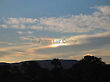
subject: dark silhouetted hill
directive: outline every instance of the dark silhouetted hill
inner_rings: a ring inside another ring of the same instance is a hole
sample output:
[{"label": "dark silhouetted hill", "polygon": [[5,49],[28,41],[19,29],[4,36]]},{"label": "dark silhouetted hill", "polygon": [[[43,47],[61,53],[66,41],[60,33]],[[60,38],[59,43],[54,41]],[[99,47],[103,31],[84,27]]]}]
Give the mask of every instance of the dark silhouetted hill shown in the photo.
[{"label": "dark silhouetted hill", "polygon": [[33,61],[26,61],[18,63],[0,63],[0,82],[110,82],[110,77],[109,79],[110,73],[110,65],[102,61],[101,58],[98,58],[94,56],[85,56],[84,58],[78,61],[74,60],[65,60],[55,59],[51,60]]}]

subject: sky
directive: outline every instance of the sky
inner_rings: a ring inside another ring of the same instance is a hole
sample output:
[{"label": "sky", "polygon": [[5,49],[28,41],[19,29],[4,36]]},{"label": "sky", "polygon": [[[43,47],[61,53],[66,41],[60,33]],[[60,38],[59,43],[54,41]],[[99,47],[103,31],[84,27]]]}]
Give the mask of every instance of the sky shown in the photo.
[{"label": "sky", "polygon": [[94,56],[101,57],[103,61],[107,62],[105,63],[110,63],[110,0],[0,0],[0,62],[6,62],[11,63],[24,61],[33,60],[46,60],[55,58],[66,59],[78,60],[83,58],[83,56],[88,55],[92,55]]}]

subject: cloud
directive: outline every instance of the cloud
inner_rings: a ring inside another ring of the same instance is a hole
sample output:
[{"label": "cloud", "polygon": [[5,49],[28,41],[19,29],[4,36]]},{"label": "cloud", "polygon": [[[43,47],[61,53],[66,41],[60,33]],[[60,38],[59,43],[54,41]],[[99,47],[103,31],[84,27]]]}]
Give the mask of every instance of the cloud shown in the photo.
[{"label": "cloud", "polygon": [[31,31],[26,32],[29,34],[33,34],[33,32]]},{"label": "cloud", "polygon": [[[108,45],[110,45],[110,32],[104,32],[106,33],[102,33],[91,35],[79,35],[71,37],[69,37],[66,39],[68,43],[69,41],[71,44],[67,46],[63,46],[51,48],[52,47],[47,48],[35,49],[35,52],[39,54],[58,54],[59,53],[68,54],[79,55],[77,54],[81,55],[85,55],[81,53],[85,53],[83,51],[100,49],[102,47]],[[74,40],[77,41],[79,42],[77,43],[75,43]]]},{"label": "cloud", "polygon": [[11,54],[7,51],[8,52],[4,51],[0,51],[0,57],[2,57],[8,54]]},{"label": "cloud", "polygon": [[29,42],[30,44],[30,42],[34,44],[36,44],[40,46],[47,46],[51,44],[53,42],[50,42],[54,39],[53,38],[43,37],[29,36],[23,36],[19,37],[20,39],[20,40]]},{"label": "cloud", "polygon": [[102,44],[100,45],[105,44],[109,44],[110,42],[110,32],[106,32],[102,33],[99,33],[90,35],[84,34],[86,35],[80,35],[72,36],[70,37],[65,39],[66,41],[72,43],[70,44],[75,45],[78,44],[76,45],[87,44],[91,44],[91,43],[95,45],[96,45],[100,44],[98,45]]},{"label": "cloud", "polygon": [[38,19],[36,18],[6,18],[8,19],[4,18],[3,21],[3,22],[0,26],[1,28],[5,28],[22,29],[30,29],[44,31],[44,30],[47,31],[62,32],[71,33],[75,32],[73,33],[84,33],[96,31],[99,32],[104,30],[106,31],[110,31],[110,6],[100,6],[96,7],[93,7],[97,10],[96,11],[89,15],[83,14],[78,15],[74,15],[67,17],[69,16],[59,17],[42,17]]},{"label": "cloud", "polygon": [[3,20],[7,23],[5,24],[22,24],[26,23],[31,24],[35,23],[39,20],[38,19],[28,18],[8,18],[6,21],[5,19]]},{"label": "cloud", "polygon": [[34,33],[31,31],[27,31],[25,32],[21,31],[16,32],[20,35],[30,35]]},{"label": "cloud", "polygon": [[100,11],[100,15],[109,15],[110,17],[110,6],[96,6],[98,7],[93,7],[99,10]]},{"label": "cloud", "polygon": [[7,28],[7,25],[5,24],[1,24],[0,27],[5,28]]},{"label": "cloud", "polygon": [[16,43],[7,42],[3,41],[0,41],[0,45],[3,45],[1,46],[5,45],[12,46],[10,45],[15,45]]},{"label": "cloud", "polygon": [[110,64],[110,55],[108,56],[101,56],[102,60],[107,63]]},{"label": "cloud", "polygon": [[19,34],[23,34],[24,33],[20,31],[16,32]]},{"label": "cloud", "polygon": [[[44,46],[45,41],[50,41],[54,39],[52,38],[40,38],[34,37],[33,41],[34,40],[38,40],[42,41],[43,39],[44,43],[42,42],[41,44],[37,43],[33,43],[29,42],[24,44],[22,42],[22,45],[16,45],[16,47],[10,47],[0,48],[0,52],[1,54],[0,59],[1,61],[10,62],[15,62],[27,60],[44,59],[51,59],[56,57],[60,58],[69,59],[80,59],[86,54],[95,54],[93,55],[101,57],[104,56],[109,56],[109,53],[110,51],[105,49],[104,47],[104,50],[102,50],[104,46],[108,45],[109,47],[110,43],[110,32],[106,32],[104,33],[100,33],[92,35],[75,35],[77,36],[66,37],[67,42],[70,42],[71,44],[72,45],[64,46],[57,47],[55,48],[49,47],[47,46],[51,44],[52,43],[47,44],[47,42]],[[78,43],[75,43],[74,40],[78,41]],[[106,61],[109,61],[104,59],[106,59],[107,58],[103,59]],[[102,48],[102,49],[99,48],[103,47]],[[30,41],[30,38],[29,39]],[[15,59],[17,60],[14,60]]]},{"label": "cloud", "polygon": [[[25,56],[31,55],[26,52],[27,49],[31,48],[32,46],[34,47],[36,45],[35,43],[34,45],[30,44],[29,45],[19,45],[19,46],[17,45],[17,46],[8,46],[8,47],[3,47],[3,48],[0,48],[0,61],[3,60],[5,61],[5,59],[4,58],[6,57],[7,58],[11,56],[16,56],[16,57],[18,56],[18,57],[22,55],[23,56],[25,57]],[[16,56],[16,55],[18,55]],[[37,46],[36,46],[37,47]],[[9,60],[9,59],[8,60]]]},{"label": "cloud", "polygon": [[38,46],[38,44],[30,44],[26,45],[25,44],[21,45],[18,45],[14,47],[15,46],[11,47],[8,47],[0,48],[0,62],[8,62],[12,63],[15,62],[19,62],[29,60],[27,61],[32,60],[38,59],[36,60],[46,59],[50,58],[51,60],[52,56],[42,54],[38,54],[34,53],[34,49],[38,49],[46,47],[47,46],[40,45],[42,46]]},{"label": "cloud", "polygon": [[2,42],[1,40],[0,45],[5,44],[6,44],[6,42]]}]

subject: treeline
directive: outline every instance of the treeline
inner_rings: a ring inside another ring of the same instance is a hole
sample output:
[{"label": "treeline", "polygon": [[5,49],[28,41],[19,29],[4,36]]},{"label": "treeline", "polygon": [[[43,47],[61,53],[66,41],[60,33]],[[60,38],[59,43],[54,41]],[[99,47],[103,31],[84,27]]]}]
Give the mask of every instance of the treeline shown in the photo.
[{"label": "treeline", "polygon": [[110,77],[109,79],[110,73],[110,65],[108,64],[107,64],[100,59],[102,58],[98,58],[94,56],[85,56],[85,57],[72,66],[71,68],[67,69],[63,69],[63,68],[59,59],[53,59],[51,62],[52,65],[54,65],[54,68],[51,70],[45,69],[40,67],[40,65],[35,61],[21,62],[19,66],[16,64],[17,65],[11,64],[0,64],[0,82],[110,82]]}]

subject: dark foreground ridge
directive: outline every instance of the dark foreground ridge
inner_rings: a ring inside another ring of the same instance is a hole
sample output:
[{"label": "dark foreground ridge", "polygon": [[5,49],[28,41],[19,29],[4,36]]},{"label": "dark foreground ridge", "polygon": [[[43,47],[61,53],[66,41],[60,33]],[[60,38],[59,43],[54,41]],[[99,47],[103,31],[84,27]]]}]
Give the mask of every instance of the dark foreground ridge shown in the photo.
[{"label": "dark foreground ridge", "polygon": [[110,77],[109,79],[110,73],[110,66],[109,64],[105,64],[101,59],[94,56],[85,56],[84,58],[78,61],[74,60],[65,60],[55,59],[51,60],[35,61],[26,61],[18,63],[0,63],[0,82],[110,82]]}]

